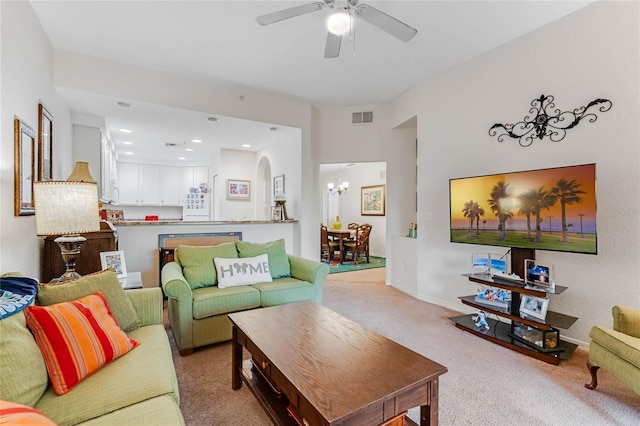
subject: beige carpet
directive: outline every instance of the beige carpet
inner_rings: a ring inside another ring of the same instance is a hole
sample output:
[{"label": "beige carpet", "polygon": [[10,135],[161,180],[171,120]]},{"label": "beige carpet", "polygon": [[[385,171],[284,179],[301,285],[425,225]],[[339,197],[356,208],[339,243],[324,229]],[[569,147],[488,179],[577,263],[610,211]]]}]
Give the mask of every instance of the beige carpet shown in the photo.
[{"label": "beige carpet", "polygon": [[[385,268],[330,275],[325,282],[323,305],[411,349],[448,367],[449,371],[440,379],[440,424],[447,425],[640,425],[640,397],[603,371],[599,373],[599,386],[594,392],[582,386],[590,379],[585,364],[588,355],[579,348],[571,359],[558,366],[553,366],[498,346],[455,328],[447,318],[457,313],[415,299],[393,288],[384,285]],[[231,348],[229,342],[196,350],[192,356],[180,357],[174,349],[174,357],[182,399],[181,406],[187,425],[219,425],[266,426],[271,424],[246,386],[237,391],[231,391]],[[409,416],[417,422],[418,410],[412,410]],[[371,380],[375,380],[375,372],[371,372]]]}]

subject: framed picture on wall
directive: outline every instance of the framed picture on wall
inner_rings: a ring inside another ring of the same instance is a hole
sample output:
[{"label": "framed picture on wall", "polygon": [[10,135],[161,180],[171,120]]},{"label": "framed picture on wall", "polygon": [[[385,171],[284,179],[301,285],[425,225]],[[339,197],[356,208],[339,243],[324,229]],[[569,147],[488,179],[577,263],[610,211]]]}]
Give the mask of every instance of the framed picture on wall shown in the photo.
[{"label": "framed picture on wall", "polygon": [[118,278],[122,278],[127,277],[127,272],[125,260],[124,255],[124,251],[110,251],[106,252],[100,252],[101,265],[102,269],[110,268],[114,269],[116,273]]},{"label": "framed picture on wall", "polygon": [[285,179],[284,175],[280,175],[273,178],[274,199],[275,198],[276,198],[276,200],[279,195],[284,197],[285,193]]},{"label": "framed picture on wall", "polygon": [[35,215],[35,207],[33,197],[33,183],[36,179],[37,167],[37,152],[35,142],[36,135],[32,129],[18,118],[14,118],[14,125],[14,215],[18,216]]},{"label": "framed picture on wall", "polygon": [[53,118],[41,102],[38,107],[38,153],[39,157],[38,168],[38,180],[43,181],[53,180],[52,168],[53,138]]},{"label": "framed picture on wall", "polygon": [[238,200],[250,200],[250,181],[246,180],[241,180],[227,179],[227,199]]},{"label": "framed picture on wall", "polygon": [[366,216],[385,216],[385,184],[380,185],[368,186],[361,187],[361,215]]}]

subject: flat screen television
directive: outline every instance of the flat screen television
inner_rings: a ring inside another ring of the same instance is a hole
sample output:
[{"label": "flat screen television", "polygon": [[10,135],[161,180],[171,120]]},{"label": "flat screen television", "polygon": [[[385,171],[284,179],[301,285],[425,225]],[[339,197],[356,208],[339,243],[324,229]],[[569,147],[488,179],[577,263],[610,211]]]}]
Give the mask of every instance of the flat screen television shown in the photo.
[{"label": "flat screen television", "polygon": [[597,254],[596,211],[596,164],[571,166],[450,179],[450,242],[581,253]]}]

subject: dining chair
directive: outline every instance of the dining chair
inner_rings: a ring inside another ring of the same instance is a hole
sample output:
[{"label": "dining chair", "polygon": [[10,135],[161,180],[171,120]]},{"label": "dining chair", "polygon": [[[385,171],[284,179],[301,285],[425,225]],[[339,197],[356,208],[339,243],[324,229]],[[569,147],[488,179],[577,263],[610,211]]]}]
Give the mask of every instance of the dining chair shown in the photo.
[{"label": "dining chair", "polygon": [[346,241],[343,243],[345,250],[345,259],[350,253],[351,259],[354,265],[358,263],[358,259],[360,255],[364,255],[368,264],[370,262],[369,251],[369,238],[372,227],[370,224],[363,224],[358,227],[356,234],[356,238],[352,241]]},{"label": "dining chair", "polygon": [[320,223],[321,237],[321,260],[326,260],[329,264],[333,260],[335,251],[339,251],[339,241],[334,241],[329,239],[328,231],[326,225]]},{"label": "dining chair", "polygon": [[360,225],[357,223],[356,223],[353,222],[348,224],[348,230],[352,231],[351,235],[345,239],[354,240],[355,240],[356,232]]}]

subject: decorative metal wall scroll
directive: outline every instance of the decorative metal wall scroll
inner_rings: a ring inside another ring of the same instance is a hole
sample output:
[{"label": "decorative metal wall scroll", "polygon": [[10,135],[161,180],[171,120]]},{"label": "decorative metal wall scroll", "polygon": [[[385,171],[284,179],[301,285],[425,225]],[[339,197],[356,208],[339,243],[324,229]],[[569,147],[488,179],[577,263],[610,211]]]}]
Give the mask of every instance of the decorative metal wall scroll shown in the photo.
[{"label": "decorative metal wall scroll", "polygon": [[546,135],[554,142],[558,142],[565,138],[567,129],[571,129],[584,119],[592,123],[598,119],[594,111],[589,111],[590,108],[595,107],[601,112],[609,111],[612,106],[612,101],[605,99],[595,99],[585,106],[577,108],[572,111],[563,111],[555,107],[554,97],[542,95],[538,98],[533,100],[529,112],[532,116],[525,116],[523,121],[513,124],[508,123],[504,124],[496,123],[489,130],[489,136],[498,136],[498,141],[503,143],[505,136],[520,140],[519,144],[524,147],[530,146],[536,138],[542,140]]}]

